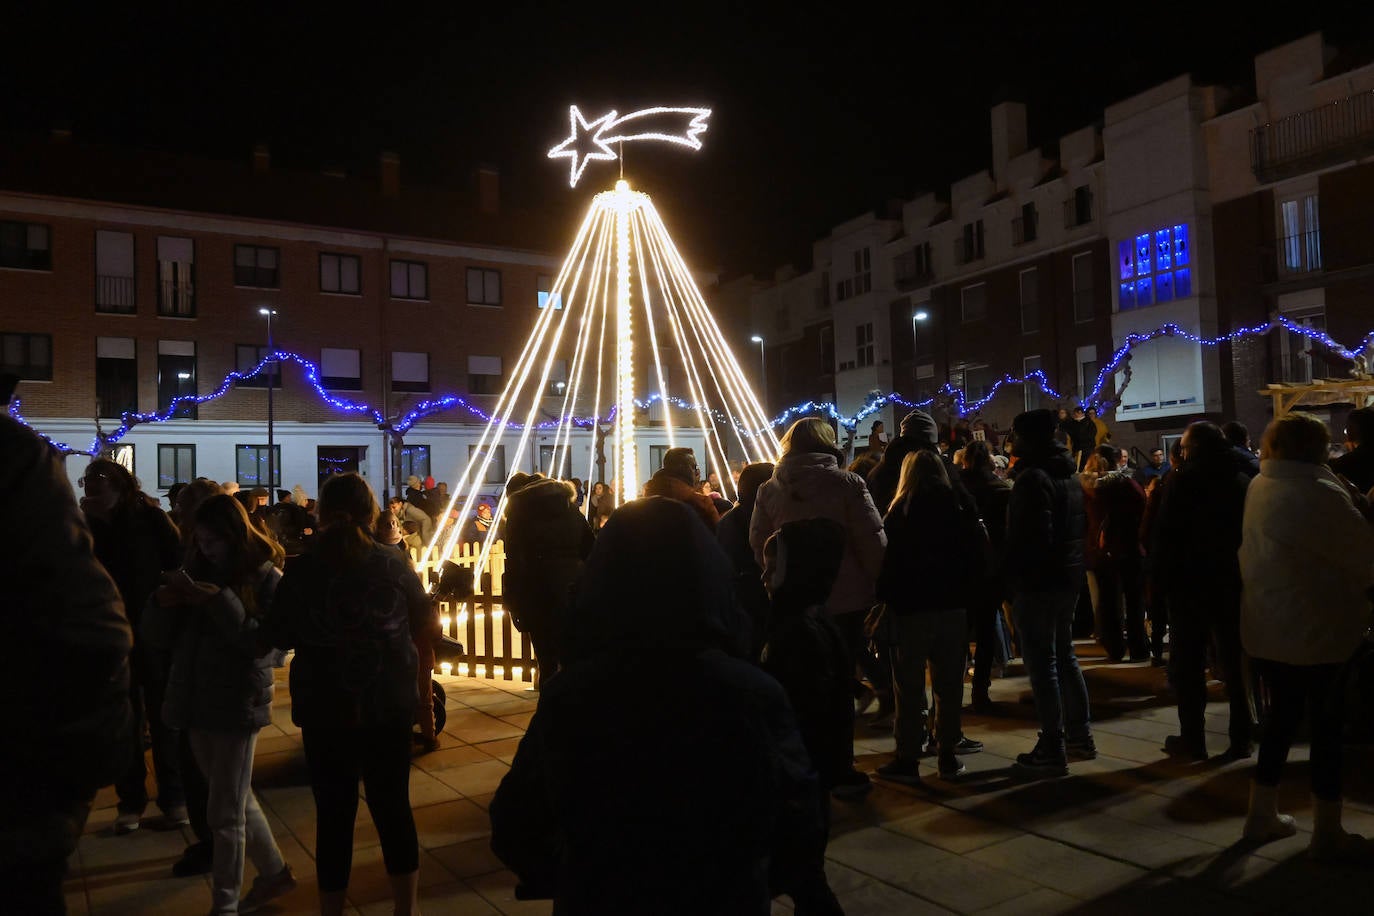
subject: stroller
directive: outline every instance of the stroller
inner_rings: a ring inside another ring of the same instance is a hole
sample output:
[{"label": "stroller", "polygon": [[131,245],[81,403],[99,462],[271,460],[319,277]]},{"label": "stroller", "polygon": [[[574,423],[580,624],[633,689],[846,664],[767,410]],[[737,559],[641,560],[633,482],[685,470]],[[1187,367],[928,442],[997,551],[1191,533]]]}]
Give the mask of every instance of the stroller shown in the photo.
[{"label": "stroller", "polygon": [[[447,560],[443,565],[443,570],[437,581],[430,585],[430,599],[436,604],[441,601],[462,601],[471,597],[474,592],[471,571]],[[465,657],[465,647],[461,642],[443,633],[433,647],[435,666],[447,661],[455,666]],[[447,719],[446,694],[442,685],[436,680],[431,680],[432,700],[436,733],[442,731]]]}]

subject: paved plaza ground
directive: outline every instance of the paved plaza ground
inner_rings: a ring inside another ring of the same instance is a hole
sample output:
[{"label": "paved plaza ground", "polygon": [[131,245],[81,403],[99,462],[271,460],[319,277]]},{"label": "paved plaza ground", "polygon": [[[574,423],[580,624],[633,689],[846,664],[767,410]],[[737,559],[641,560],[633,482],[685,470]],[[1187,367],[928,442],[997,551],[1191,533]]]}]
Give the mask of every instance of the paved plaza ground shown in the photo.
[{"label": "paved plaza ground", "polygon": [[[930,773],[925,788],[880,785],[861,803],[836,803],[828,857],[832,884],[850,916],[889,914],[1185,914],[1354,912],[1371,910],[1368,871],[1312,865],[1303,854],[1311,824],[1305,745],[1295,749],[1282,794],[1282,809],[1298,815],[1299,836],[1252,850],[1238,846],[1251,762],[1176,764],[1163,757],[1161,743],[1177,726],[1162,668],[1106,663],[1094,645],[1079,643],[1094,708],[1099,760],[1073,764],[1069,778],[1034,782],[1018,777],[1010,761],[1035,743],[1036,729],[1022,671],[1015,665],[992,687],[1002,715],[965,718],[965,733],[987,743],[985,752],[964,758],[970,772],[958,783],[944,783]],[[415,758],[410,791],[420,839],[423,908],[426,914],[546,914],[549,903],[514,901],[514,878],[490,852],[487,807],[534,709],[537,695],[521,684],[446,677],[449,717],[441,751]],[[114,837],[115,797],[109,788],[101,793],[71,866],[66,898],[72,914],[197,914],[209,910],[209,877],[177,879],[169,874],[190,832],[142,829],[129,837]],[[313,913],[317,899],[312,858],[314,813],[298,730],[290,722],[290,700],[282,677],[272,725],[263,730],[257,749],[254,787],[301,886],[264,913]],[[364,805],[359,808],[349,913],[389,914],[389,890],[374,829]],[[1347,826],[1374,836],[1374,748],[1353,747],[1347,759]],[[872,770],[892,752],[892,735],[860,726],[857,747],[861,769]],[[1225,704],[1213,701],[1207,715],[1214,753],[1225,748]],[[786,899],[774,903],[774,913],[788,913]]]}]

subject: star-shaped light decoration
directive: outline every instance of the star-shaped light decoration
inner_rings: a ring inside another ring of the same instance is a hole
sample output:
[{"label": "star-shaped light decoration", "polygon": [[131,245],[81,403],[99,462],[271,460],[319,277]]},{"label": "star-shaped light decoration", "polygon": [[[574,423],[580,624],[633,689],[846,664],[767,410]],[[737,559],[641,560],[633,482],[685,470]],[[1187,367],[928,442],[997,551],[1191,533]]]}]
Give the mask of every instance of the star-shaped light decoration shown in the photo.
[{"label": "star-shaped light decoration", "polygon": [[[575,187],[589,160],[616,161],[617,155],[600,136],[615,119],[617,113],[613,110],[590,122],[585,119],[577,105],[571,105],[569,111],[570,137],[548,151],[548,158],[570,158],[570,186]],[[583,152],[586,139],[593,145],[591,150]]]},{"label": "star-shaped light decoration", "polygon": [[[575,104],[569,108],[570,136],[549,151],[548,158],[570,158],[570,186],[575,187],[590,160],[614,161],[619,157],[610,144],[648,140],[668,142],[698,150],[703,146],[699,135],[707,129],[706,121],[711,113],[711,109],[691,107],[654,107],[619,116],[615,109],[589,122]],[[589,140],[592,149],[586,149]]]}]

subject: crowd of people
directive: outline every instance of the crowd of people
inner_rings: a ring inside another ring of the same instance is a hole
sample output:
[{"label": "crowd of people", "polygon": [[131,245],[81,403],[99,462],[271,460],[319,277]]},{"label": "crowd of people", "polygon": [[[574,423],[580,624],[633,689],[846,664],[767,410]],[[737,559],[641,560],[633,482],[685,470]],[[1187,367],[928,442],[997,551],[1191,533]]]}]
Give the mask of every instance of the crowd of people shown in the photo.
[{"label": "crowd of people", "polygon": [[[315,501],[296,491],[246,490],[199,478],[173,490],[165,513],[118,462],[93,459],[73,495],[58,457],[26,428],[0,417],[0,492],[40,530],[10,537],[6,613],[15,623],[0,675],[16,697],[33,693],[33,665],[65,657],[75,661],[70,699],[29,704],[8,767],[0,840],[11,897],[25,913],[62,912],[61,877],[98,787],[114,784],[119,806],[113,832],[188,825],[195,836],[173,873],[212,875],[212,913],[252,913],[298,884],[251,790],[256,735],[271,721],[275,669],[290,660],[291,717],[300,729],[317,816],[315,863],[321,913],[344,911],[361,781],[379,835],[396,913],[417,913],[419,851],[408,786],[412,753],[438,747],[429,687],[439,616],[405,550],[454,524],[479,541],[497,524],[507,552],[502,601],[538,658],[540,703],[490,809],[495,853],[519,876],[521,896],[554,898],[559,912],[635,912],[649,900],[676,912],[763,912],[774,895],[789,894],[799,914],[842,912],[823,871],[831,797],[857,803],[876,779],[919,787],[928,774],[957,781],[982,745],[965,725],[999,711],[989,685],[1014,657],[1023,660],[1039,722],[1039,742],[1014,763],[1029,778],[1054,777],[1097,755],[1087,688],[1073,647],[1080,605],[1109,660],[1167,666],[1180,726],[1162,750],[1185,761],[1206,759],[1207,672],[1224,682],[1229,702],[1228,759],[1249,759],[1260,741],[1243,836],[1255,843],[1293,834],[1296,825],[1276,804],[1283,767],[1305,714],[1311,723],[1314,858],[1368,861],[1370,845],[1341,826],[1344,679],[1369,627],[1374,560],[1374,408],[1351,413],[1345,454],[1333,460],[1327,426],[1299,412],[1272,421],[1255,456],[1243,426],[1192,422],[1169,456],[1156,449],[1136,468],[1083,412],[1026,411],[1015,419],[1008,442],[952,441],[927,412],[911,411],[890,440],[876,423],[867,447],[848,457],[829,422],[802,418],[783,435],[779,460],[736,469],[726,498],[718,472],[703,475],[691,448],[671,448],[639,497],[616,508],[614,487],[516,473],[507,484],[505,517],[451,518],[442,485],[417,478],[384,509],[357,473],[329,477]],[[854,740],[858,719],[894,730],[895,753],[870,773],[856,766]],[[245,860],[258,875],[244,892]],[[157,796],[147,793],[149,755]]]}]

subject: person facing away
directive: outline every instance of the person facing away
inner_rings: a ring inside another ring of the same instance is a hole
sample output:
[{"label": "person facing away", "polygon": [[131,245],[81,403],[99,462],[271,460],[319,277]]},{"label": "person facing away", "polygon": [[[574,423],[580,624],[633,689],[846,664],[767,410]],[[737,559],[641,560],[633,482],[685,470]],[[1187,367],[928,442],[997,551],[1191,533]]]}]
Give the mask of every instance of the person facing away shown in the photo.
[{"label": "person facing away", "polygon": [[1085,462],[1080,475],[1087,523],[1084,547],[1084,559],[1093,606],[1097,638],[1111,662],[1117,662],[1129,655],[1132,662],[1149,661],[1149,643],[1145,625],[1141,576],[1141,548],[1139,531],[1145,508],[1145,493],[1128,474],[1110,465],[1120,452],[1113,445],[1098,448]]},{"label": "person facing away", "polygon": [[122,775],[135,748],[134,719],[129,702],[131,633],[117,586],[95,555],[87,520],[78,507],[60,455],[29,428],[0,412],[0,505],[5,506],[7,523],[0,528],[0,616],[6,637],[0,644],[0,689],[9,700],[4,707],[5,750],[0,756],[0,881],[6,911],[44,916],[65,913],[63,882],[69,859],[81,837],[96,791]]},{"label": "person facing away", "polygon": [[976,640],[976,650],[972,683],[972,706],[975,712],[988,713],[995,708],[989,694],[993,666],[1007,664],[1010,652],[1002,621],[1002,603],[1006,594],[1005,583],[1001,576],[1002,555],[1005,547],[1007,510],[1011,489],[1010,484],[997,474],[996,464],[986,441],[976,439],[965,448],[959,477],[974,500],[989,537],[989,554],[985,577],[970,584],[967,610],[971,617]]},{"label": "person facing away", "polygon": [[[769,913],[770,871],[783,851],[822,842],[825,828],[817,780],[783,689],[775,680],[742,657],[748,628],[732,597],[728,559],[691,509],[669,498],[649,497],[626,503],[606,523],[587,562],[569,620],[572,635],[560,674],[544,687],[535,713],[490,806],[493,851],[519,877],[518,898],[551,897],[558,914],[644,914]],[[623,765],[654,747],[652,766]],[[654,683],[652,691],[623,689],[625,683]]]},{"label": "person facing away", "polygon": [[1241,471],[1249,478],[1253,478],[1260,473],[1260,466],[1259,459],[1252,450],[1249,432],[1246,426],[1240,422],[1232,420],[1220,427],[1229,446],[1233,460]]},{"label": "person facing away", "polygon": [[716,531],[717,539],[732,564],[735,595],[752,622],[750,659],[758,659],[766,638],[770,603],[768,593],[760,577],[760,569],[749,543],[749,529],[759,487],[772,477],[775,469],[773,463],[753,463],[744,468],[737,483],[738,503],[720,519]]},{"label": "person facing away", "polygon": [[1083,547],[1085,524],[1082,487],[1075,478],[1075,462],[1065,447],[1054,440],[1056,417],[1049,409],[1039,409],[1020,414],[1013,420],[1014,448],[1013,485],[1008,507],[1006,548],[1003,557],[1005,573],[1015,594],[1013,613],[1041,727],[1036,748],[1017,757],[1017,766],[1037,775],[1065,775],[1068,771],[1068,758],[1089,759],[1097,757],[1090,727],[1087,689],[1072,644],[1073,614],[1083,579]]},{"label": "person facing away", "polygon": [[319,493],[320,535],[283,575],[263,628],[263,645],[296,651],[290,672],[293,723],[299,725],[317,811],[316,864],[321,913],[332,916],[343,911],[351,868],[353,835],[360,778],[381,843],[396,913],[412,913],[418,891],[418,842],[408,794],[412,735],[418,705],[416,642],[438,637],[439,619],[417,575],[397,549],[376,543],[372,536],[379,508],[365,479],[352,472],[330,476]]},{"label": "person facing away", "polygon": [[[212,913],[250,912],[297,887],[251,788],[254,751],[260,729],[269,723],[274,688],[273,655],[259,657],[257,642],[259,625],[271,603],[285,555],[280,545],[257,529],[235,498],[223,494],[208,498],[188,521],[192,531],[185,566],[164,576],[143,614],[141,635],[151,645],[172,652],[172,661],[161,715],[170,727],[187,731],[198,767],[208,781],[207,818],[213,840]],[[252,860],[258,875],[247,895],[240,899],[245,855]]]},{"label": "person facing away", "polygon": [[146,727],[151,736],[153,766],[158,791],[157,804],[163,813],[162,824],[171,827],[189,824],[179,764],[179,733],[165,725],[157,711],[161,708],[169,661],[168,653],[142,644],[139,622],[147,600],[160,583],[162,573],[180,566],[181,550],[179,534],[165,512],[146,503],[132,474],[117,462],[104,458],[91,461],[79,482],[86,492],[81,501],[93,536],[96,556],[117,584],[135,637],[131,662],[131,700],[134,716],[129,762],[123,775],[115,783],[118,805],[115,832],[123,836],[139,829],[149,799],[146,787],[147,768],[142,736]]},{"label": "person facing away", "polygon": [[1204,721],[1207,701],[1206,674],[1209,645],[1214,652],[1230,703],[1228,758],[1239,759],[1250,757],[1252,725],[1249,700],[1242,671],[1239,625],[1241,581],[1238,557],[1246,495],[1250,479],[1231,455],[1232,447],[1215,423],[1195,422],[1186,427],[1180,442],[1183,460],[1164,490],[1158,512],[1152,556],[1155,581],[1164,588],[1170,611],[1170,681],[1177,693],[1180,734],[1166,738],[1165,749],[1169,754],[1199,760],[1208,759]]},{"label": "person facing away", "polygon": [[571,485],[555,479],[535,479],[510,495],[506,512],[505,571],[502,581],[503,605],[511,614],[514,625],[530,638],[538,665],[539,684],[557,672],[561,659],[560,631],[572,587],[595,540],[591,528],[575,504]]},{"label": "person facing away", "polygon": [[1369,863],[1371,843],[1342,827],[1343,671],[1363,640],[1370,621],[1369,589],[1374,585],[1374,536],[1367,499],[1353,493],[1326,466],[1330,438],[1324,423],[1309,414],[1293,412],[1271,422],[1261,440],[1261,474],[1251,482],[1244,509],[1239,565],[1244,586],[1241,611],[1241,640],[1270,697],[1270,710],[1254,770],[1244,836],[1255,843],[1296,834],[1293,817],[1277,812],[1277,794],[1288,752],[1305,715],[1310,725],[1310,777],[1314,821],[1308,852],[1318,860]]},{"label": "person facing away", "polygon": [[761,666],[778,680],[787,692],[823,788],[843,799],[858,798],[872,789],[868,776],[855,768],[853,744],[854,708],[852,691],[853,663],[842,634],[822,608],[839,570],[846,536],[843,526],[832,519],[816,518],[786,522],[765,544],[763,580],[773,602]]},{"label": "person facing away", "polygon": [[664,455],[662,467],[654,473],[644,487],[644,496],[663,496],[683,503],[693,509],[710,530],[714,530],[719,520],[719,511],[714,501],[700,491],[701,479],[698,463],[690,447],[669,448]]},{"label": "person facing away", "polygon": [[965,611],[972,591],[967,583],[986,579],[987,537],[977,512],[961,504],[938,454],[923,448],[906,456],[897,492],[884,521],[888,545],[878,586],[878,597],[885,602],[894,627],[897,650],[892,668],[896,702],[896,758],[877,769],[880,777],[910,784],[919,783],[918,762],[928,729],[925,687],[927,662],[937,703],[938,771],[943,778],[954,779],[964,770],[955,753],[961,738],[962,685],[968,641]]}]

